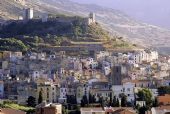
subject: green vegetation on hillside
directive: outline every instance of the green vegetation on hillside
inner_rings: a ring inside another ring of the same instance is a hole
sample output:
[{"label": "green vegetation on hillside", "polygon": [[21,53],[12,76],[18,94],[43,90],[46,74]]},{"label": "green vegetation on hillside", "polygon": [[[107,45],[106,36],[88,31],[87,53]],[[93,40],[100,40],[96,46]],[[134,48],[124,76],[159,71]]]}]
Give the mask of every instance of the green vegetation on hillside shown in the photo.
[{"label": "green vegetation on hillside", "polygon": [[103,30],[101,26],[97,23],[98,24],[93,24],[88,26],[88,30],[87,31],[89,35],[97,39],[109,40],[109,36],[110,37],[108,33],[109,32],[105,32],[107,31]]},{"label": "green vegetation on hillside", "polygon": [[7,51],[25,51],[29,48],[20,40],[18,40],[14,38],[8,38],[6,39],[0,39],[0,50]]},{"label": "green vegetation on hillside", "polygon": [[55,20],[50,20],[47,22],[41,22],[41,20],[31,20],[26,23],[20,22],[13,22],[10,24],[6,26],[2,26],[0,30],[0,41],[0,50],[22,51],[31,50],[37,50],[39,46],[44,45],[47,47],[50,46],[68,46],[75,45],[71,43],[73,42],[78,42],[76,43],[83,42],[102,42],[106,48],[118,48],[116,47],[125,48],[131,48],[131,45],[121,39],[111,39],[109,33],[102,29],[102,27],[97,23],[96,23],[89,25],[86,24],[83,18],[79,17],[72,17],[62,16],[62,17]]},{"label": "green vegetation on hillside", "polygon": [[0,107],[3,108],[9,108],[17,110],[21,110],[25,112],[34,112],[35,108],[25,106],[19,105],[10,101],[4,101],[1,105],[0,103]]},{"label": "green vegetation on hillside", "polygon": [[26,23],[21,23],[13,22],[10,24],[6,26],[3,26],[1,31],[0,29],[0,37],[12,37],[26,35],[37,36],[35,35],[40,36],[46,36],[47,34],[51,34],[62,35],[66,33],[72,33],[71,28],[71,24],[69,23],[58,22],[54,21],[50,21],[43,23],[40,21],[36,21],[37,20],[33,21],[29,21]]}]

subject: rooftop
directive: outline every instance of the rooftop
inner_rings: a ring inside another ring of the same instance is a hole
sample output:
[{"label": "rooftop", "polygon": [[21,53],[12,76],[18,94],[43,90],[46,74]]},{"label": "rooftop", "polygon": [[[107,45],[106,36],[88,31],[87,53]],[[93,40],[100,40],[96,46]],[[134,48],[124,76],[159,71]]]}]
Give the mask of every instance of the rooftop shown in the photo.
[{"label": "rooftop", "polygon": [[3,108],[1,109],[0,110],[0,114],[26,114],[26,112],[18,110],[7,108]]},{"label": "rooftop", "polygon": [[81,111],[87,112],[91,111],[89,112],[109,112],[113,114],[136,114],[136,112],[133,108],[125,107],[104,107],[104,109],[101,107],[96,107],[94,108],[81,108]]}]

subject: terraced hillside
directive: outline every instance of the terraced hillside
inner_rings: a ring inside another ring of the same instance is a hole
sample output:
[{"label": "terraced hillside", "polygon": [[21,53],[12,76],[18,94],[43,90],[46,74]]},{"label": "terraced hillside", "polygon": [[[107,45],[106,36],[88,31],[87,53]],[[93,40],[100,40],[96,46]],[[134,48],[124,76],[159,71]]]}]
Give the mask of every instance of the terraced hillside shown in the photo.
[{"label": "terraced hillside", "polygon": [[[26,6],[32,7],[35,9],[36,14],[43,13],[58,14],[58,13],[62,14],[73,15],[77,15],[85,17],[86,16],[91,12],[95,12],[96,14],[97,21],[108,31],[114,36],[118,36],[122,37],[127,40],[128,40],[133,43],[135,42],[136,43],[148,46],[157,47],[157,48],[161,47],[161,52],[163,48],[162,47],[169,47],[170,41],[170,30],[169,30],[155,26],[140,22],[133,19],[120,11],[102,7],[94,5],[84,5],[72,2],[68,0],[26,0]],[[22,10],[21,10],[24,6],[14,2],[11,2],[14,0],[1,0],[0,3],[1,1],[0,7],[1,7],[0,11],[3,18],[6,19],[17,17],[20,14],[22,14]],[[4,15],[4,14],[8,14],[9,15]],[[8,9],[11,8],[13,9]]]}]

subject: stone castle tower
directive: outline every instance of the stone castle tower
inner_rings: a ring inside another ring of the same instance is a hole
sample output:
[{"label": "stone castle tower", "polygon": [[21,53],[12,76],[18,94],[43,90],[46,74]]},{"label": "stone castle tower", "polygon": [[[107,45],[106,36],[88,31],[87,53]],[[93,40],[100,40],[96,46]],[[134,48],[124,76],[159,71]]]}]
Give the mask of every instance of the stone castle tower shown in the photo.
[{"label": "stone castle tower", "polygon": [[95,21],[95,13],[91,12],[89,15],[89,20],[90,18],[92,22],[95,23],[96,19]]},{"label": "stone castle tower", "polygon": [[34,16],[34,12],[33,8],[26,8],[28,9],[24,9],[24,15],[23,13],[24,20],[28,20],[33,19]]},{"label": "stone castle tower", "polygon": [[91,12],[88,17],[89,18],[85,18],[86,23],[85,21],[85,23],[88,25],[90,25],[96,22],[96,21],[95,17],[96,19],[95,13]]}]

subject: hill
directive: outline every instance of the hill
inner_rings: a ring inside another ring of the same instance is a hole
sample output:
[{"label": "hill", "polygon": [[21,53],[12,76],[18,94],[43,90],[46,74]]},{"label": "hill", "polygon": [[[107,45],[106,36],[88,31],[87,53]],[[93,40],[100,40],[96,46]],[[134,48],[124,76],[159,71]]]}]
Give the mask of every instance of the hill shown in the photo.
[{"label": "hill", "polygon": [[[108,30],[114,35],[117,34],[115,35],[123,36],[123,37],[131,42],[140,44],[148,46],[157,47],[157,48],[162,47],[166,47],[164,48],[169,47],[170,41],[170,30],[169,30],[155,26],[140,22],[134,19],[133,19],[120,11],[107,8],[101,7],[94,5],[84,5],[71,2],[68,0],[29,0],[28,2],[36,8],[37,7],[44,11],[46,9],[50,10],[47,12],[51,13],[55,11],[58,12],[65,12],[69,14],[74,14],[82,16],[87,16],[89,12],[95,12],[97,16],[98,17],[96,17],[98,21],[104,28]],[[164,49],[162,48],[160,52],[164,51]]]},{"label": "hill", "polygon": [[[97,21],[106,29],[113,35],[117,35],[125,37],[123,38],[127,40],[128,40],[134,43],[134,42],[140,44],[138,43],[148,46],[156,47],[159,48],[160,46],[162,51],[163,47],[169,47],[170,41],[170,30],[169,30],[155,26],[140,22],[133,19],[120,11],[102,7],[94,5],[85,5],[72,2],[68,0],[27,0],[26,3],[27,6],[30,6],[34,8],[36,12],[35,15],[39,13],[61,14],[72,15],[77,15],[85,17],[86,16],[91,12],[95,12],[96,14]],[[16,15],[22,14],[22,11],[20,7],[26,7],[21,4],[16,3],[12,2],[12,4],[7,4],[10,5],[8,6],[13,8],[13,14]],[[12,10],[10,10],[4,5],[0,5],[2,8],[1,9],[5,9],[5,12],[9,12]],[[1,0],[6,2],[8,1],[10,2],[14,0]],[[8,14],[5,18],[5,19],[10,17]]]},{"label": "hill", "polygon": [[59,18],[54,18],[48,19],[50,20],[46,22],[42,22],[41,19],[34,19],[27,22],[26,23],[21,21],[14,21],[11,23],[0,28],[0,37],[3,39],[0,39],[0,50],[24,51],[28,50],[32,50],[39,51],[40,47],[43,46],[46,48],[51,48],[51,47],[55,48],[66,47],[66,46],[73,47],[83,46],[87,44],[93,44],[95,45],[100,44],[105,48],[112,48],[116,49],[123,48],[133,48],[132,44],[129,43],[124,41],[124,40],[117,37],[113,37],[106,31],[97,23],[94,23],[90,25],[87,25],[84,18],[75,16],[63,16],[59,15],[61,16],[56,16]]}]

